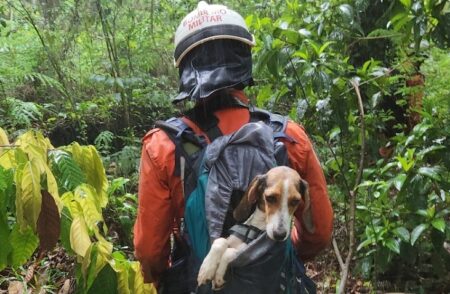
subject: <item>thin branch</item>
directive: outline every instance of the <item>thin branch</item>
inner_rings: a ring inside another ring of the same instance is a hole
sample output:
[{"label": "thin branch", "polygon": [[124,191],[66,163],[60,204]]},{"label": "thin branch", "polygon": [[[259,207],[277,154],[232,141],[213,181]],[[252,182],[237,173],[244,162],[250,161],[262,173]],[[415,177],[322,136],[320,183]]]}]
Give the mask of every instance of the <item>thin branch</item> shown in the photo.
[{"label": "thin branch", "polygon": [[362,98],[360,92],[359,83],[355,80],[351,80],[351,82],[354,88],[357,95],[358,100],[358,104],[361,123],[360,121],[361,127],[361,144],[360,159],[358,172],[357,177],[355,183],[354,192],[356,192],[357,187],[358,187],[362,179],[363,171],[364,167],[365,149],[365,121],[365,117]]},{"label": "thin branch", "polygon": [[342,256],[338,247],[337,242],[334,236],[332,239],[332,243],[334,251],[340,266],[341,272],[344,270],[345,266],[343,261]]},{"label": "thin branch", "polygon": [[358,106],[360,119],[361,145],[359,167],[356,176],[354,187],[350,194],[350,200],[349,207],[350,205],[349,218],[349,248],[343,269],[341,272],[341,279],[339,287],[337,293],[344,293],[347,281],[350,268],[350,264],[352,260],[356,241],[355,238],[355,224],[356,202],[356,198],[358,190],[359,185],[361,181],[364,167],[365,149],[365,120],[363,104],[358,82],[354,79],[350,81],[356,93],[358,100]]},{"label": "thin branch", "polygon": [[301,81],[300,77],[298,75],[297,70],[295,66],[291,57],[290,55],[289,57],[289,61],[292,67],[294,72],[295,78],[299,84],[300,86],[303,97],[303,98],[307,103],[308,107],[310,107],[310,104],[307,98],[306,93],[304,89],[303,83]]},{"label": "thin branch", "polygon": [[349,48],[353,47],[355,44],[361,41],[368,40],[388,39],[391,38],[396,37],[400,37],[404,34],[397,33],[395,34],[386,35],[378,36],[366,37],[362,37],[354,38],[357,39],[348,45],[348,49]]}]

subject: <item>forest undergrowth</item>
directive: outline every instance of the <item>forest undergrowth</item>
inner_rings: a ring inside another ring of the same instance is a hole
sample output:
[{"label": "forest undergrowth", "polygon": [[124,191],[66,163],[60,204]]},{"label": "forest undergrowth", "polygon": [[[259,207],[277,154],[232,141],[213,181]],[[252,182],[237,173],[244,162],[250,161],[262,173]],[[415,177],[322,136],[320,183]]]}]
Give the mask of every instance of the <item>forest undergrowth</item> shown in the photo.
[{"label": "forest undergrowth", "polygon": [[[252,49],[255,86],[246,90],[253,105],[286,115],[303,125],[310,136],[323,167],[335,215],[333,241],[324,253],[306,265],[308,274],[317,282],[319,293],[450,293],[450,87],[450,4],[443,0],[392,0],[250,1],[230,0],[222,2],[243,15],[257,43]],[[144,283],[133,253],[132,231],[137,209],[137,189],[141,139],[156,121],[176,115],[192,105],[173,106],[170,99],[177,94],[178,74],[173,65],[173,36],[179,21],[198,4],[195,0],[153,0],[54,0],[50,1],[6,0],[0,3],[0,293],[155,293],[153,286]]]}]

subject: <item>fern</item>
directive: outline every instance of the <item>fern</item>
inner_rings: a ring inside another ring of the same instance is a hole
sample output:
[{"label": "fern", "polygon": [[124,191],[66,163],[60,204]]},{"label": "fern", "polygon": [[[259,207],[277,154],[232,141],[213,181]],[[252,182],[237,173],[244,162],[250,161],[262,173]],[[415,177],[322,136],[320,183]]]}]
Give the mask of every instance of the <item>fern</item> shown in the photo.
[{"label": "fern", "polygon": [[117,162],[118,168],[121,175],[128,176],[132,174],[133,172],[137,171],[138,165],[139,164],[140,152],[139,148],[134,146],[125,146],[122,150],[116,153],[111,156],[113,160]]},{"label": "fern", "polygon": [[38,81],[44,86],[52,88],[57,89],[59,92],[64,93],[64,89],[61,83],[53,78],[48,76],[41,73],[34,72],[32,73],[28,73],[23,76],[23,81]]},{"label": "fern", "polygon": [[64,94],[64,88],[62,84],[57,80],[51,77],[41,73],[35,72],[29,72],[27,73],[21,73],[8,77],[4,76],[0,77],[0,81],[6,84],[10,83],[15,84],[23,84],[27,82],[33,82],[37,81],[43,86],[55,89]]},{"label": "fern", "polygon": [[94,143],[97,149],[103,154],[108,154],[112,146],[112,143],[115,137],[113,133],[109,131],[103,131],[98,135],[94,141]]},{"label": "fern", "polygon": [[55,150],[51,152],[49,157],[52,163],[52,170],[58,182],[58,187],[60,187],[60,192],[61,194],[65,192],[74,190],[77,186],[81,184],[86,182],[86,176],[78,165],[73,159],[70,154],[64,151],[60,150]]},{"label": "fern", "polygon": [[43,116],[41,111],[41,107],[37,104],[32,102],[25,102],[18,99],[12,98],[10,97],[6,99],[6,107],[9,111],[8,110],[7,114],[10,118],[11,126],[16,127],[30,128],[33,122],[37,122],[42,120]]}]

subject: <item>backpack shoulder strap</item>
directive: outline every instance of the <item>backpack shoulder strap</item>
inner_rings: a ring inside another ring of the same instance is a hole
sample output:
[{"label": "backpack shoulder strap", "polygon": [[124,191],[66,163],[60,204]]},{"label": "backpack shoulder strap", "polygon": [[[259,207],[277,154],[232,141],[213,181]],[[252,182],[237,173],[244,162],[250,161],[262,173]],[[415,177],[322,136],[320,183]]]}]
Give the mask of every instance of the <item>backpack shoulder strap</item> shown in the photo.
[{"label": "backpack shoulder strap", "polygon": [[189,112],[186,115],[189,120],[190,120],[196,124],[203,132],[209,138],[210,142],[214,141],[217,138],[223,135],[223,134],[218,126],[219,121],[217,117],[213,114],[200,116],[195,116],[193,113]]},{"label": "backpack shoulder strap", "polygon": [[288,122],[288,118],[280,114],[270,112],[253,106],[250,110],[250,121],[253,122],[262,121],[273,129],[273,136],[275,140],[284,139],[290,142],[295,142],[295,140],[286,134],[286,130]]},{"label": "backpack shoulder strap", "polygon": [[230,235],[234,235],[235,236],[243,242],[247,244],[256,239],[263,233],[263,231],[253,226],[241,223],[238,223],[231,227],[228,231]]},{"label": "backpack shoulder strap", "polygon": [[175,168],[174,175],[179,177],[182,173],[181,162],[181,158],[182,156],[190,168],[194,165],[191,159],[192,154],[196,153],[198,151],[203,149],[206,145],[206,141],[203,137],[196,135],[192,129],[180,118],[173,117],[165,121],[155,121],[155,127],[157,127],[164,131],[175,146]]}]

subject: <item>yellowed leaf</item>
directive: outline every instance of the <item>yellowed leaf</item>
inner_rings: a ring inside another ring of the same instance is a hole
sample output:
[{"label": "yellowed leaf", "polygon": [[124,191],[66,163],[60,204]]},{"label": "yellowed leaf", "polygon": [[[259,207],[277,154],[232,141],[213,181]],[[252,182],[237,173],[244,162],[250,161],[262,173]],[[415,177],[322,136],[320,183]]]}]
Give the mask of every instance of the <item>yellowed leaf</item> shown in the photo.
[{"label": "yellowed leaf", "polygon": [[127,269],[123,264],[124,263],[112,263],[111,265],[116,272],[117,273],[118,283],[118,290],[119,294],[128,294],[132,293],[130,288],[129,281],[129,273]]},{"label": "yellowed leaf", "polygon": [[16,144],[21,146],[22,148],[27,149],[28,145],[33,145],[43,150],[54,149],[49,140],[42,135],[42,133],[33,130],[29,130],[23,134],[18,137],[16,141]]},{"label": "yellowed leaf", "polygon": [[15,144],[20,146],[20,147],[27,155],[29,160],[35,160],[38,167],[41,173],[44,173],[47,165],[48,160],[47,156],[48,150],[54,148],[50,143],[50,141],[46,138],[39,132],[32,130],[30,130],[18,137]]},{"label": "yellowed leaf", "polygon": [[130,270],[131,270],[130,274],[132,277],[133,284],[129,286],[133,289],[132,293],[137,294],[157,294],[157,291],[153,284],[148,283],[144,283],[144,280],[142,274],[140,263],[135,261],[136,262],[131,262]]},{"label": "yellowed leaf", "polygon": [[86,175],[87,181],[88,184],[95,188],[98,198],[97,200],[101,208],[105,207],[108,201],[107,194],[108,183],[104,167],[100,157],[97,151],[94,146],[81,146],[77,143],[73,143],[73,144],[66,148],[66,150],[72,153],[73,158],[77,163]]},{"label": "yellowed leaf", "polygon": [[98,240],[97,245],[98,243],[98,247],[99,253],[108,258],[110,258],[110,256],[112,253],[113,249],[113,245],[112,243],[107,241],[100,233],[98,230],[98,228],[95,228],[94,232],[95,232],[96,239]]},{"label": "yellowed leaf", "polygon": [[14,167],[15,166],[14,153],[15,151],[11,148],[4,148],[0,147],[0,166],[1,166],[6,169],[9,169]]},{"label": "yellowed leaf", "polygon": [[61,200],[62,201],[64,206],[68,208],[71,216],[74,217],[83,217],[82,209],[78,202],[75,200],[74,195],[72,192],[67,192],[62,195]]},{"label": "yellowed leaf", "polygon": [[57,182],[51,170],[47,164],[45,167],[46,178],[47,182],[47,188],[49,192],[52,196],[53,197],[58,208],[59,213],[61,213],[63,206],[62,202],[59,196],[59,194]]},{"label": "yellowed leaf", "polygon": [[0,129],[0,145],[8,145],[10,144],[8,138],[8,137],[5,131],[1,128]]},{"label": "yellowed leaf", "polygon": [[14,165],[14,148],[8,147],[6,146],[10,144],[6,133],[1,127],[0,129],[0,166],[4,167],[6,169],[12,168]]},{"label": "yellowed leaf", "polygon": [[73,218],[70,230],[70,239],[71,247],[75,253],[84,258],[88,249],[92,242],[91,241],[89,236],[88,229],[83,218],[79,216]]},{"label": "yellowed leaf", "polygon": [[103,219],[100,206],[99,206],[97,193],[94,188],[89,185],[85,184],[81,184],[76,188],[74,192],[74,196],[73,200],[77,201],[80,205],[82,209],[82,213],[89,229],[92,230],[97,227],[97,223],[104,220]]},{"label": "yellowed leaf", "polygon": [[17,215],[17,220],[22,229],[25,225],[28,225],[35,231],[37,222],[41,209],[42,195],[41,197],[40,172],[35,160],[31,160],[26,163],[21,170],[16,170],[16,182],[17,186],[16,191],[16,202],[15,200]]}]

